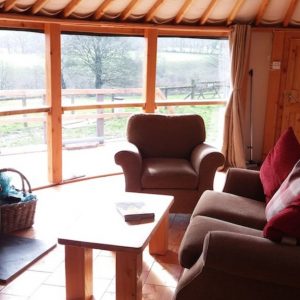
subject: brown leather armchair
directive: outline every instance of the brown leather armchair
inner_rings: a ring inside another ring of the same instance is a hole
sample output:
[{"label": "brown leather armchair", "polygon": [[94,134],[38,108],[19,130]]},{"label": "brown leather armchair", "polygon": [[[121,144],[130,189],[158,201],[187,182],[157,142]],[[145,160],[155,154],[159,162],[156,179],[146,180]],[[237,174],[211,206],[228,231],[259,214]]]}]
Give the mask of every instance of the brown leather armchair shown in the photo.
[{"label": "brown leather armchair", "polygon": [[212,190],[216,169],[224,163],[224,157],[221,153],[211,146],[205,143],[205,139],[206,135],[204,122],[201,116],[195,114],[181,115],[141,114],[131,115],[128,121],[127,128],[127,138],[128,142],[126,148],[120,151],[115,154],[115,162],[122,167],[125,177],[126,192],[137,192],[157,194],[166,194],[174,196],[174,203],[170,212],[183,213],[191,213],[202,193],[206,190]]}]

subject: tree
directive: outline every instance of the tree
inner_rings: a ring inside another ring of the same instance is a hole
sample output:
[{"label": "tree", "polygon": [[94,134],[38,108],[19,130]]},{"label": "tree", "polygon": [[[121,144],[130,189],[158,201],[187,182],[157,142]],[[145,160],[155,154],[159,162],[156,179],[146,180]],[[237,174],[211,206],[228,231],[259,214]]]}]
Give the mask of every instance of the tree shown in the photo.
[{"label": "tree", "polygon": [[126,37],[89,36],[83,35],[66,35],[63,39],[62,47],[63,57],[63,70],[78,74],[78,71],[83,77],[90,76],[89,81],[93,80],[93,88],[101,88],[104,86],[116,86],[121,87],[125,85],[128,87],[135,81],[137,72],[134,72],[139,64],[131,58],[131,51],[134,51],[133,46]]}]

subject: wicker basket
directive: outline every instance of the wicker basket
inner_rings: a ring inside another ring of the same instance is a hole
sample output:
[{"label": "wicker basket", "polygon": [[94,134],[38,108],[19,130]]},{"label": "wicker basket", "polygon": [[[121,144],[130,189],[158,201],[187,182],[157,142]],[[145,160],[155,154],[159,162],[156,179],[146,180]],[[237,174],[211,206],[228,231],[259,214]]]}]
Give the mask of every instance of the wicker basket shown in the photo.
[{"label": "wicker basket", "polygon": [[[34,222],[34,218],[35,214],[37,199],[32,199],[32,200],[21,202],[23,201],[17,203],[7,204],[0,205],[0,222],[1,220],[0,229],[0,233],[8,233],[14,231],[28,228],[32,226]],[[25,176],[20,172],[14,169],[10,168],[6,168],[4,169],[0,169],[0,172],[14,172],[20,175],[22,184],[22,191],[24,195],[32,193],[31,187],[29,182]],[[25,187],[25,183],[27,184],[28,190],[26,191]]]}]

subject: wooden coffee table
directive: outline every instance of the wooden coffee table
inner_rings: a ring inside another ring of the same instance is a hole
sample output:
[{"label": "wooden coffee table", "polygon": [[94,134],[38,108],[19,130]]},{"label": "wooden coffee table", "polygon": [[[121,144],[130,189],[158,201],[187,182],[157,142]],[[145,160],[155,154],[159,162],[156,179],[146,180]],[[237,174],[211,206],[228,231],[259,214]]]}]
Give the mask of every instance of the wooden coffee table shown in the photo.
[{"label": "wooden coffee table", "polygon": [[[66,230],[59,235],[58,243],[65,245],[66,294],[68,300],[75,299],[91,299],[93,292],[93,280],[92,276],[93,268],[93,262],[92,249],[99,249],[113,251],[116,253],[116,300],[142,299],[142,283],[141,279],[142,265],[142,252],[149,243],[149,250],[151,254],[155,254],[162,255],[166,253],[168,246],[168,224],[169,210],[173,202],[173,196],[143,194],[141,193],[122,193],[101,199],[101,196],[86,207],[82,215]],[[141,221],[133,223],[126,223],[123,218],[116,209],[115,202],[125,200],[139,200],[143,201],[149,205],[156,215],[154,221]]]}]

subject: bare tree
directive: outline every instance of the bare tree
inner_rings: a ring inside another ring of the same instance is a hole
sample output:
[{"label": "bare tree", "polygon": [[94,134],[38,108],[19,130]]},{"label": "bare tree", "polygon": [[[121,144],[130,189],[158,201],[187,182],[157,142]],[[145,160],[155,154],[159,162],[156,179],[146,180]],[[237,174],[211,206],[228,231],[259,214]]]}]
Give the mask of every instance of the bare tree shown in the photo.
[{"label": "bare tree", "polygon": [[[131,45],[127,42],[126,38],[118,37],[96,36],[71,35],[66,37],[63,41],[63,54],[66,58],[62,60],[64,64],[63,69],[64,70],[76,65],[81,65],[89,70],[93,74],[94,86],[96,88],[101,88],[104,84],[109,85],[115,84],[122,85],[122,82],[128,81],[129,72],[131,72],[137,64],[130,57]],[[131,77],[135,77],[134,72],[133,72]]]}]

